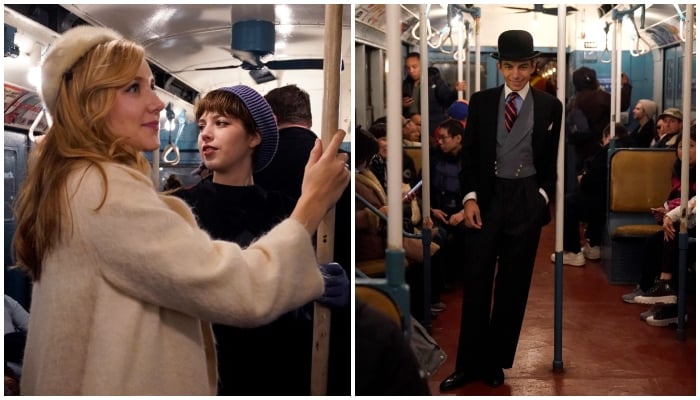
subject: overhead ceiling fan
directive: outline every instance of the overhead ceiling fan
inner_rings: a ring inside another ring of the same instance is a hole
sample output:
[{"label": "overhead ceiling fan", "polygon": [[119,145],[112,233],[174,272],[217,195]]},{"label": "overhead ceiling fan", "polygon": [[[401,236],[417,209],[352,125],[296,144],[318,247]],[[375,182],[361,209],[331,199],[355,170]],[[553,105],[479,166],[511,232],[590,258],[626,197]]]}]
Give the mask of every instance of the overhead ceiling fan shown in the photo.
[{"label": "overhead ceiling fan", "polygon": [[232,32],[230,48],[227,49],[233,57],[239,60],[241,64],[225,66],[196,68],[195,71],[218,70],[236,68],[240,68],[251,71],[266,70],[318,70],[323,69],[323,58],[310,58],[264,61],[273,55],[275,50],[275,18],[273,5],[259,5],[253,9],[249,9],[247,14],[243,14],[239,8],[231,10]]},{"label": "overhead ceiling fan", "polygon": [[[519,10],[521,10],[517,12],[523,13],[530,12],[539,12],[544,14],[553,15],[558,15],[558,7],[551,7],[545,8],[543,4],[535,4],[533,8],[516,7],[508,6],[504,6],[504,8]],[[579,11],[575,7],[567,6],[566,11],[567,14],[573,13]]]}]

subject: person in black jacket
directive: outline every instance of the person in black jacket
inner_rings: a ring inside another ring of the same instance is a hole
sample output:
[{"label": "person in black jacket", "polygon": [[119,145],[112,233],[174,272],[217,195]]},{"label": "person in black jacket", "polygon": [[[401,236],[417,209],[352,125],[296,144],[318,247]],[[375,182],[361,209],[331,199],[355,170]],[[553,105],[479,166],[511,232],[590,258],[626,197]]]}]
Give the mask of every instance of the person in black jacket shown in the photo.
[{"label": "person in black jacket", "polygon": [[278,151],[265,169],[254,172],[255,183],[271,191],[281,191],[296,201],[300,195],[304,169],[310,152],[318,136],[311,130],[312,118],[310,98],[307,92],[293,84],[273,89],[264,96],[275,116],[279,131],[279,144]]},{"label": "person in black jacket", "polygon": [[[577,191],[567,194],[565,198],[564,213],[564,247],[563,264],[573,266],[585,266],[586,259],[596,260],[600,258],[600,246],[605,222],[608,169],[607,158],[611,140],[615,140],[617,147],[630,147],[633,141],[624,127],[618,123],[615,127],[614,138],[611,138],[610,124],[603,131],[602,146],[584,167],[582,174],[578,176],[579,186]],[[580,222],[587,222],[587,227],[585,231],[586,243],[582,249],[580,242],[579,226]],[[552,254],[551,259],[553,263],[556,255]]]},{"label": "person in black jacket", "polygon": [[534,60],[540,53],[534,50],[532,34],[521,29],[502,32],[498,40],[498,53],[493,54],[505,84],[474,93],[469,102],[469,111],[463,142],[460,188],[463,195],[464,221],[468,229],[468,249],[479,249],[467,253],[460,333],[454,372],[439,385],[441,390],[452,390],[475,380],[482,380],[494,388],[504,384],[504,368],[512,368],[526,306],[542,226],[551,220],[549,201],[553,200],[556,183],[556,162],[563,107],[558,98],[529,86],[529,79],[535,67]]},{"label": "person in black jacket", "polygon": [[[454,88],[450,87],[442,78],[439,70],[434,67],[429,67],[428,70],[428,107],[429,113],[428,117],[429,133],[433,133],[440,122],[446,119],[446,110],[458,97],[458,91],[465,90],[465,85],[464,81],[459,81]],[[408,118],[415,113],[421,113],[420,82],[421,73],[420,60],[420,53],[413,52],[408,54],[405,60],[405,66],[407,74],[403,82],[402,89],[403,103],[403,115]]]},{"label": "person in black jacket", "polygon": [[[212,173],[197,184],[172,193],[190,205],[200,227],[207,231],[213,239],[230,241],[246,247],[289,215],[294,208],[295,200],[281,192],[269,191],[253,182],[253,172],[265,169],[277,154],[278,131],[271,108],[259,94],[249,87],[240,85],[211,91],[196,105],[195,114],[200,130],[198,141],[199,149],[206,167]],[[242,328],[213,323],[213,329],[216,339],[219,379],[218,395],[309,395],[311,377],[312,323],[313,304],[309,303],[280,317],[268,324],[257,328]],[[321,266],[322,273],[337,282],[341,291],[336,300],[325,301],[326,305],[336,308],[347,307],[349,300],[349,282],[346,273],[339,264],[326,264]]]},{"label": "person in black jacket", "polygon": [[633,118],[638,121],[638,125],[631,133],[631,137],[634,139],[632,143],[634,147],[646,148],[650,147],[653,140],[656,134],[656,128],[655,121],[657,110],[657,106],[654,101],[647,99],[640,99],[635,106],[632,111]]}]

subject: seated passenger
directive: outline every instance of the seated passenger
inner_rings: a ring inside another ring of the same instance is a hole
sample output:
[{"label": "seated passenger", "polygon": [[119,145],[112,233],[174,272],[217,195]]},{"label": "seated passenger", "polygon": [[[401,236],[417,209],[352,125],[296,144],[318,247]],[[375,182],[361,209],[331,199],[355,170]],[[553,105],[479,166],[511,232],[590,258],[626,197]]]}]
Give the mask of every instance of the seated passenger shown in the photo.
[{"label": "seated passenger", "polygon": [[398,325],[388,317],[360,300],[356,300],[355,315],[355,395],[360,396],[430,396],[430,391],[426,378],[414,353]]},{"label": "seated passenger", "polygon": [[[600,248],[606,215],[606,202],[608,171],[608,151],[611,140],[622,143],[622,147],[626,147],[628,134],[624,127],[618,123],[615,127],[615,138],[611,139],[610,124],[603,131],[602,147],[585,166],[582,174],[578,177],[579,187],[577,191],[566,195],[564,209],[564,245],[563,264],[573,266],[584,266],[587,258],[595,261],[600,258]],[[588,223],[585,231],[586,243],[582,249],[578,225],[582,222]],[[552,263],[556,260],[554,252],[551,256]]]},{"label": "seated passenger", "polygon": [[421,147],[421,134],[420,129],[414,122],[411,118],[402,117],[402,127],[403,145],[410,147]]},{"label": "seated passenger", "polygon": [[[468,114],[468,104],[467,100],[462,99],[458,99],[451,104],[446,111],[447,115],[447,119],[444,120],[440,123],[450,120],[456,120],[460,122],[463,129],[466,125],[466,122]],[[440,134],[439,131],[440,130],[439,126],[436,126],[435,130],[430,133],[430,145],[431,149],[435,149],[439,150],[439,146],[438,139]]]},{"label": "seated passenger", "polygon": [[[357,261],[365,261],[379,259],[383,259],[385,255],[385,245],[381,230],[381,218],[373,212],[360,201],[356,199],[355,204],[355,252]],[[380,199],[381,191],[365,189],[363,185],[357,181],[358,174],[374,175],[369,168],[369,163],[373,156],[377,154],[379,146],[375,137],[358,126],[355,132],[355,172],[356,180],[355,191],[386,215],[388,209],[385,199]]]},{"label": "seated passenger", "polygon": [[433,272],[433,284],[432,303],[435,312],[440,311],[446,307],[440,301],[440,293],[461,284],[466,253],[464,249],[467,229],[463,223],[464,219],[464,213],[459,178],[462,167],[462,136],[464,129],[461,121],[449,119],[438,125],[439,139],[438,137],[439,149],[432,152],[430,157],[431,165],[431,218],[443,237],[440,250],[435,254],[431,265]]},{"label": "seated passenger", "polygon": [[[388,216],[387,194],[379,179],[368,165],[368,161],[376,158],[375,150],[380,147],[375,137],[360,127],[356,127],[356,151],[355,191],[383,214]],[[356,223],[355,231],[356,239],[356,261],[363,261],[384,258],[386,246],[386,224],[359,200],[356,203],[355,217]],[[403,202],[404,230],[413,233],[415,228],[421,223],[420,210],[414,197]],[[407,260],[418,262],[422,260],[422,244],[420,238],[403,238]],[[402,190],[405,195],[410,189],[407,184],[403,184]]]},{"label": "seated passenger", "polygon": [[414,113],[409,116],[409,118],[414,124],[417,128],[419,132],[421,131],[422,123],[421,113]]},{"label": "seated passenger", "polygon": [[680,136],[680,132],[682,131],[683,117],[681,110],[677,108],[668,108],[658,117],[664,122],[664,127],[663,132],[659,132],[659,139],[652,141],[651,147],[656,148],[662,148],[675,147],[676,143]]},{"label": "seated passenger", "polygon": [[22,374],[22,363],[28,329],[29,314],[24,307],[11,297],[5,294],[4,297],[4,316],[5,338],[4,342],[5,356],[5,368],[11,371],[10,375],[18,385]]},{"label": "seated passenger", "polygon": [[[387,128],[386,123],[375,123],[367,130],[376,138],[379,148],[378,152],[370,158],[369,168],[380,182],[385,191],[387,188],[386,172],[387,146]],[[405,150],[401,153],[403,158],[402,164],[403,168],[402,172],[403,182],[412,187],[420,180],[413,160]]]},{"label": "seated passenger", "polygon": [[[673,305],[669,307],[661,307],[655,306],[640,315],[641,319],[654,326],[665,326],[671,323],[677,323],[677,277],[675,273],[678,269],[678,237],[675,233],[679,230],[681,185],[681,156],[682,144],[679,139],[677,151],[678,157],[673,167],[671,190],[664,205],[654,210],[654,215],[664,229],[652,235],[647,239],[645,260],[642,277],[633,292],[623,295],[622,300],[628,303],[650,304],[654,305],[663,304]],[[689,195],[690,199],[688,207],[688,235],[695,238],[695,207],[696,181],[695,126],[692,126],[690,134],[689,163]]]},{"label": "seated passenger", "polygon": [[638,125],[631,133],[631,137],[633,140],[632,147],[646,148],[650,147],[651,143],[655,136],[655,131],[656,127],[654,123],[657,110],[656,102],[646,99],[640,99],[637,103],[632,111],[633,118],[638,121]]}]

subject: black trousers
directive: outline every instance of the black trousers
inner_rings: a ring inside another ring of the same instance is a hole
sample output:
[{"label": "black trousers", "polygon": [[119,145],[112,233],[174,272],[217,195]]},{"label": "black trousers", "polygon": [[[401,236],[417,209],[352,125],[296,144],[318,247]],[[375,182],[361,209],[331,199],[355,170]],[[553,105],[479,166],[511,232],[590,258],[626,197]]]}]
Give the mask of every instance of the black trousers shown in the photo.
[{"label": "black trousers", "polygon": [[535,177],[518,179],[497,179],[494,188],[493,202],[485,213],[481,205],[482,229],[469,231],[468,240],[472,242],[466,247],[472,249],[467,256],[461,325],[455,370],[467,372],[478,372],[485,367],[512,368],[528,296],[534,263],[540,236],[544,212],[548,212],[544,199],[539,192]]},{"label": "black trousers", "polygon": [[590,246],[599,246],[602,241],[602,236],[605,220],[605,208],[600,206],[601,201],[593,196],[579,191],[565,195],[564,220],[564,250],[567,251],[577,253],[581,251],[579,228],[580,222],[587,222],[588,226],[586,232],[587,239],[590,239]]},{"label": "black trousers", "polygon": [[[645,256],[642,276],[639,282],[640,288],[645,291],[649,290],[662,272],[671,273],[672,275],[671,283],[673,288],[677,289],[679,266],[679,235],[680,225],[677,221],[674,225],[676,232],[673,240],[669,241],[664,241],[664,234],[663,230],[649,236],[646,241],[645,247],[646,251]],[[696,237],[696,228],[690,228],[688,232],[689,237]],[[687,259],[690,263],[691,256]]]}]

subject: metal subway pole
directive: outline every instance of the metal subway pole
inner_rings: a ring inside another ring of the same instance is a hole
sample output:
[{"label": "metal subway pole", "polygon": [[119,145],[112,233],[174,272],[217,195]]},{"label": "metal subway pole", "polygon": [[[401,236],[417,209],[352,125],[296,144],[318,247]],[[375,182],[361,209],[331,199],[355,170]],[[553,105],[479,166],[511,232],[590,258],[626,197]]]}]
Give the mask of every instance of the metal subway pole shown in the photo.
[{"label": "metal subway pole", "polygon": [[[342,36],[342,4],[330,4],[325,6],[324,51],[324,85],[323,108],[321,138],[325,149],[338,128],[338,118],[340,59],[340,52]],[[327,391],[329,346],[330,338],[330,324],[331,314],[328,308],[316,302],[314,306],[312,359],[310,395],[325,395]],[[333,262],[335,215],[335,210],[333,206],[324,217],[317,231],[317,258],[319,263]]]},{"label": "metal subway pole", "polygon": [[[160,147],[152,151],[152,160],[151,179],[157,191],[159,187],[159,172],[160,166],[159,168],[160,154]],[[160,138],[159,140],[159,147],[160,145]]]},{"label": "metal subway pole", "polygon": [[387,157],[388,215],[387,230],[386,269],[387,283],[391,291],[400,295],[396,298],[401,313],[405,338],[410,341],[411,326],[410,305],[408,291],[397,290],[405,284],[404,251],[403,246],[402,211],[403,213],[401,188],[402,184],[402,129],[401,102],[402,92],[401,88],[402,70],[400,27],[401,14],[399,5],[393,4],[386,4],[386,11],[387,28],[386,32],[388,71],[386,84],[387,88],[387,138],[388,144]]},{"label": "metal subway pole", "polygon": [[[421,139],[422,179],[423,184],[422,189],[422,208],[423,226],[422,233],[423,255],[423,317],[421,323],[428,332],[432,332],[431,297],[432,284],[431,283],[431,273],[432,267],[431,263],[430,246],[432,231],[427,226],[431,217],[430,210],[430,172],[429,153],[429,136],[433,133],[429,131],[429,123],[427,122],[421,125]],[[429,96],[428,92],[429,88],[427,71],[428,67],[427,22],[426,6],[421,4],[419,13],[420,35],[420,49],[421,77],[420,96],[422,100],[420,112],[424,121],[429,121],[429,103],[427,100]]]},{"label": "metal subway pole", "polygon": [[[677,340],[685,340],[686,336],[685,328],[686,304],[686,286],[688,242],[688,224],[689,168],[690,124],[685,123],[682,129],[682,143],[681,188],[681,216],[679,234],[679,265],[678,288],[678,322],[676,336]],[[695,21],[693,4],[687,4],[685,26],[686,32],[683,46],[684,54],[682,84],[683,102],[683,114],[688,121],[691,112],[691,100],[692,46],[695,40],[693,28]]]},{"label": "metal subway pole", "polygon": [[474,53],[475,57],[474,85],[466,88],[465,98],[469,98],[471,93],[475,92],[480,91],[481,81],[480,79],[481,75],[481,56],[480,23],[480,8],[475,6],[475,14],[473,14],[475,21],[475,49]]},{"label": "metal subway pole", "polygon": [[[460,9],[458,16],[458,22],[450,21],[452,25],[452,29],[457,29],[457,46],[453,45],[452,48],[456,49],[455,54],[457,57],[456,61],[458,66],[457,77],[457,81],[468,81],[469,73],[467,69],[467,79],[464,78],[464,67],[465,59],[464,54],[469,50],[467,45],[463,51],[462,46],[465,41],[465,32],[466,24],[462,18],[462,12]],[[458,99],[464,99],[464,91],[459,90],[458,93]]]},{"label": "metal subway pole", "polygon": [[[554,324],[554,347],[553,372],[563,372],[562,348],[563,308],[563,237],[564,203],[564,145],[565,141],[564,112],[562,117],[557,155],[557,170],[555,232],[555,293]],[[566,57],[565,51],[566,41],[566,5],[561,3],[558,7],[558,37],[557,60],[557,97],[565,105],[565,75],[566,67],[565,63]]]}]

